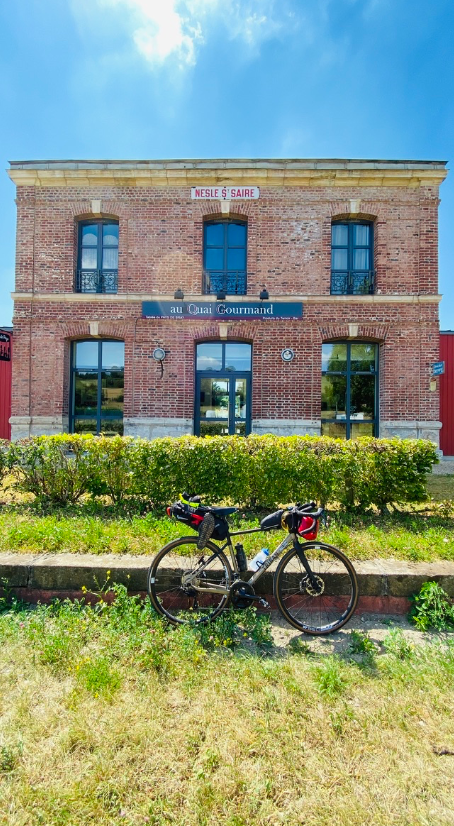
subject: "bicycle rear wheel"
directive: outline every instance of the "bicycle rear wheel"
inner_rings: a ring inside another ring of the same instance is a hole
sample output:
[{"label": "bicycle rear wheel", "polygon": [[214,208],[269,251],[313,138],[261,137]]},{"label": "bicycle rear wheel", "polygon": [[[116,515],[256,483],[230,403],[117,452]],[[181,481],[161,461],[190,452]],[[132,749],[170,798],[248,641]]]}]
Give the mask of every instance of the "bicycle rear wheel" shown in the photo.
[{"label": "bicycle rear wheel", "polygon": [[[182,537],[167,544],[157,555],[149,568],[147,582],[148,593],[153,607],[173,624],[182,624],[187,623],[196,624],[210,621],[220,614],[226,607],[229,600],[229,593],[225,593],[229,588],[233,580],[233,572],[226,556],[213,542],[208,542],[203,551],[197,549],[197,537]],[[208,590],[220,587],[224,593]]]},{"label": "bicycle rear wheel", "polygon": [[292,549],[282,559],[276,571],[274,582],[275,597],[279,608],[286,620],[294,627],[308,634],[315,635],[327,635],[341,628],[350,618],[355,610],[358,598],[358,587],[356,575],[353,565],[341,551],[332,546],[317,542],[304,544],[303,549],[316,580],[316,586],[312,585],[296,550]]}]

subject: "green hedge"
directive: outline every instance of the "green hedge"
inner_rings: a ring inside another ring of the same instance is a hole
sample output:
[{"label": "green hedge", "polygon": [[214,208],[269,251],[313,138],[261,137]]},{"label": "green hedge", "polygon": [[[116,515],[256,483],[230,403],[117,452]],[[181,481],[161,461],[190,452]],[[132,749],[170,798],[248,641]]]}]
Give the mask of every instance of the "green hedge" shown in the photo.
[{"label": "green hedge", "polygon": [[7,461],[7,457],[9,446],[9,442],[5,441],[7,440],[0,439],[0,483],[7,470],[8,463]]},{"label": "green hedge", "polygon": [[383,440],[366,438],[353,441],[334,440],[329,438],[260,436],[238,437],[195,437],[165,438],[152,441],[117,436],[112,438],[62,434],[57,436],[43,436],[14,443],[2,453],[4,463],[12,474],[16,488],[60,504],[77,502],[85,493],[95,497],[107,495],[118,503],[135,497],[161,504],[172,502],[183,490],[200,493],[208,502],[230,501],[241,506],[273,507],[279,503],[313,499],[323,503],[338,501],[344,508],[377,506],[381,509],[388,504],[421,501],[426,497],[425,481],[433,463],[438,461],[434,443],[420,440]]}]

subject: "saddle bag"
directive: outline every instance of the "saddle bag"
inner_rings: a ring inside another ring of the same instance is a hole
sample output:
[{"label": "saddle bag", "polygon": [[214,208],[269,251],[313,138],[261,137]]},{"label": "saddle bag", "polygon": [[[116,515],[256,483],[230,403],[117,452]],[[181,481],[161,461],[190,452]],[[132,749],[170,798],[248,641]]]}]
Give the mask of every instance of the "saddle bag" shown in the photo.
[{"label": "saddle bag", "polygon": [[[167,508],[168,515],[187,525],[195,531],[199,530],[206,515],[211,513],[211,509],[195,501],[193,505],[184,503],[177,501]],[[229,530],[229,526],[225,518],[214,515],[215,519],[214,527],[210,534],[210,538],[219,541],[224,540],[227,536]]]}]

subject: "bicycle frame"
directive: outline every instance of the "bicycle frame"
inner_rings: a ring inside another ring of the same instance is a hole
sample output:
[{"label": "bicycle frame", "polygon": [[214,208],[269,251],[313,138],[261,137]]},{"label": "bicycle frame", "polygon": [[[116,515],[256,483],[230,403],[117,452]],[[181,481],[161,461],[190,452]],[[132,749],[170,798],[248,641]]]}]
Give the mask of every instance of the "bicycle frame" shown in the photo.
[{"label": "bicycle frame", "polygon": [[[270,555],[260,567],[247,581],[249,585],[254,585],[262,575],[284,551],[292,544],[298,541],[295,534],[289,533],[284,539]],[[232,536],[240,536],[251,533],[262,532],[262,528],[255,528],[242,531],[229,532],[226,543],[219,550],[224,551],[229,548],[233,571],[238,578],[241,576],[231,540]],[[187,578],[184,582],[184,585],[193,584],[213,560],[214,554],[203,562],[197,570],[187,574]],[[200,591],[224,594],[228,594],[230,589],[220,586],[215,585],[206,587],[197,583],[196,588]]]}]

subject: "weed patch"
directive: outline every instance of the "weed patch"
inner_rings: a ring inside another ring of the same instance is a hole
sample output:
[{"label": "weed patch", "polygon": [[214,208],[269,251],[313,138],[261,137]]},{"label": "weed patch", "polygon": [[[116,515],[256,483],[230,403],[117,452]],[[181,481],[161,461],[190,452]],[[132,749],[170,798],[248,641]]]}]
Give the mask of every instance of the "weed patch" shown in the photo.
[{"label": "weed patch", "polygon": [[321,694],[327,698],[332,698],[336,697],[344,692],[347,686],[345,667],[340,659],[333,656],[329,656],[320,664],[314,668],[314,678],[318,689]]},{"label": "weed patch", "polygon": [[410,620],[422,631],[426,631],[431,628],[441,631],[454,631],[454,605],[445,591],[437,582],[430,581],[423,584],[419,593],[412,597],[412,606],[409,615]]}]

